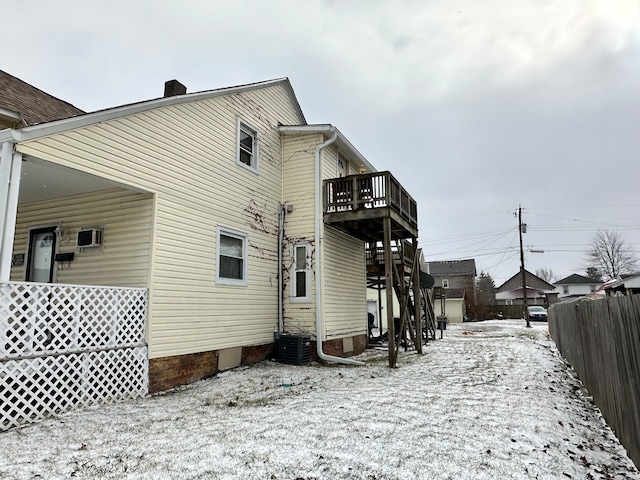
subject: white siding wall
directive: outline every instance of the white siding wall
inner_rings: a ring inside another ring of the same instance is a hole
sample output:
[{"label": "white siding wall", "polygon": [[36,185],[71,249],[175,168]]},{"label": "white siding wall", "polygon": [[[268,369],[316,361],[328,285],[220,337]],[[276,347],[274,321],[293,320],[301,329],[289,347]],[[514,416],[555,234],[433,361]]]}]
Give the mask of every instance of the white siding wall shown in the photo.
[{"label": "white siding wall", "polygon": [[[160,108],[22,144],[18,148],[23,153],[156,193],[156,211],[150,296],[149,354],[153,358],[271,342],[277,321],[277,242],[278,208],[282,190],[281,151],[278,124],[295,124],[303,121],[286,88],[281,84],[265,88],[191,103]],[[217,225],[245,232],[249,236],[248,286],[217,285],[215,279]],[[258,129],[260,150],[259,174],[252,172],[236,164],[236,137],[237,115]]]},{"label": "white siding wall", "polygon": [[[58,264],[57,283],[138,287],[146,287],[148,283],[153,205],[153,196],[120,189],[114,189],[90,193],[19,205],[13,253],[25,253],[25,265],[11,268],[11,280],[22,281],[25,277],[29,229],[38,227],[61,226],[64,231],[58,240],[58,253],[76,252],[73,262]],[[78,228],[99,226],[104,228],[103,248],[98,251],[81,253],[75,246]]]}]

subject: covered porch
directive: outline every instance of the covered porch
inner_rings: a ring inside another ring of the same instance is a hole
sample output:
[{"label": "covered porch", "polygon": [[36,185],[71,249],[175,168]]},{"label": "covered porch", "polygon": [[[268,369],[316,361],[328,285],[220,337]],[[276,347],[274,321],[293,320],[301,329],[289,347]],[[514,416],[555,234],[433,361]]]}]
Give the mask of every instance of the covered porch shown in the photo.
[{"label": "covered porch", "polygon": [[154,195],[113,181],[20,153],[13,142],[4,141],[0,151],[0,403],[0,431],[77,406],[146,394],[148,382],[148,354],[145,336],[147,327],[149,258]]}]

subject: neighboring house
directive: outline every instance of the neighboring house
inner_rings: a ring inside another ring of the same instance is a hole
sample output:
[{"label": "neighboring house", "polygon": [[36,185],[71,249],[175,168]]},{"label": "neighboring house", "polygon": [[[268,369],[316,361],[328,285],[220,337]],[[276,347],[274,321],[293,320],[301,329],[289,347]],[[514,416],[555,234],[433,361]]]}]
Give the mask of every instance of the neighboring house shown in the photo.
[{"label": "neighboring house", "polygon": [[[0,403],[6,405],[1,429],[20,422],[12,418],[33,418],[75,404],[114,397],[143,395],[210,376],[221,370],[262,360],[273,351],[274,341],[281,333],[308,334],[324,360],[362,353],[367,339],[366,243],[410,238],[417,249],[417,204],[388,172],[377,172],[334,125],[307,125],[288,78],[190,94],[178,81],[166,82],[165,97],[30,126],[0,130],[0,370]],[[52,391],[61,392],[53,406],[28,403]],[[17,385],[35,371],[40,380]]]},{"label": "neighboring house", "polygon": [[586,277],[578,274],[573,274],[554,283],[554,285],[559,300],[576,298],[588,295],[597,291],[602,284],[601,280]]},{"label": "neighboring house", "polygon": [[434,277],[436,287],[449,288],[458,288],[467,289],[474,284],[477,273],[474,259],[467,259],[463,260],[437,261],[427,262],[430,275]]},{"label": "neighboring house", "polygon": [[85,112],[64,101],[50,95],[7,73],[0,70],[0,130],[7,128],[19,128],[23,127],[84,114]]},{"label": "neighboring house", "polygon": [[603,286],[606,293],[606,296],[623,296],[636,295],[640,294],[640,274],[633,274],[629,275],[624,275],[617,279],[608,282]]},{"label": "neighboring house", "polygon": [[445,301],[444,306],[439,298],[435,300],[434,307],[436,315],[441,315],[444,308],[448,322],[455,323],[464,321],[467,307],[466,302],[468,298],[474,299],[475,279],[477,273],[474,259],[466,259],[462,260],[436,261],[427,262],[427,268],[429,273],[434,279],[434,286],[442,288]]},{"label": "neighboring house", "polygon": [[[542,305],[547,307],[557,301],[557,294],[554,286],[533,274],[525,269],[527,305]],[[496,305],[524,305],[524,299],[521,271],[496,288]]]}]

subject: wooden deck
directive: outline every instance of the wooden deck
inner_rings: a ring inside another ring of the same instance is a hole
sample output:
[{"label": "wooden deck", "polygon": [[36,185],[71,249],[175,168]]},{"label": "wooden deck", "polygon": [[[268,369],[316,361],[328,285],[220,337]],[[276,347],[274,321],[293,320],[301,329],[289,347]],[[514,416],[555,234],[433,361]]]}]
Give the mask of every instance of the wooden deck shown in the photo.
[{"label": "wooden deck", "polygon": [[325,180],[323,185],[324,197],[324,223],[330,225],[353,236],[369,242],[382,241],[384,228],[383,224],[384,218],[390,218],[392,239],[418,238],[417,207],[416,202],[389,172],[377,172],[369,174],[361,174]]}]

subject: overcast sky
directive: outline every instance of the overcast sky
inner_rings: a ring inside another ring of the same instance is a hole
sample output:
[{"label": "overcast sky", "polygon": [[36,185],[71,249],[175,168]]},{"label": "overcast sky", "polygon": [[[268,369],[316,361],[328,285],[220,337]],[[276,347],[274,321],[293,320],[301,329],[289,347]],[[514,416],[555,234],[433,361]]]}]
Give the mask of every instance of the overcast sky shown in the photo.
[{"label": "overcast sky", "polygon": [[141,0],[94,2],[75,0],[21,0],[4,13],[0,38],[5,48],[1,69],[86,111],[90,111],[162,96],[165,80],[178,79],[192,92],[289,76],[308,123],[332,123],[380,170],[390,170],[418,202],[420,244],[427,260],[475,258],[479,270],[489,271],[498,286],[519,269],[517,220],[513,214],[521,204],[528,229],[524,236],[526,269],[551,268],[558,279],[584,271],[585,250],[597,229],[619,230],[626,242],[640,254],[640,0],[367,0],[183,1]]}]

